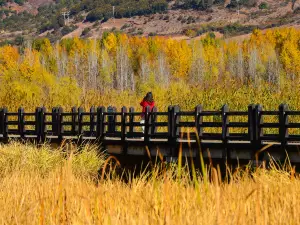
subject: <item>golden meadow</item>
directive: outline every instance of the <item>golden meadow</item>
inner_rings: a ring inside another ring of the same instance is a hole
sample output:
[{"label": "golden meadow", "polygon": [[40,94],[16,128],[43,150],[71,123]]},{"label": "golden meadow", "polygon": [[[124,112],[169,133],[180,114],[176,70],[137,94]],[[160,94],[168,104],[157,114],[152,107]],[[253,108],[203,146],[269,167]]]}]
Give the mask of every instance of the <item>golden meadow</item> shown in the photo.
[{"label": "golden meadow", "polygon": [[[191,174],[190,168],[173,165],[168,165],[168,169],[164,169],[166,165],[162,164],[135,176],[126,172],[121,176],[117,176],[113,167],[109,167],[107,156],[98,153],[95,147],[89,146],[80,149],[67,145],[54,150],[46,145],[39,148],[26,144],[11,143],[5,146],[0,145],[0,224],[131,224],[229,224],[300,224],[299,209],[300,176],[295,174],[294,168],[288,165],[280,166],[273,162],[268,170],[263,168],[251,169],[250,165],[239,168],[235,171],[227,170],[227,179],[222,181],[218,168],[207,167],[203,169],[205,176],[200,175],[195,171]],[[104,166],[107,174],[98,173]],[[122,181],[125,176],[127,182]]]},{"label": "golden meadow", "polygon": [[113,105],[119,108],[123,106],[135,106],[138,110],[140,100],[148,90],[153,92],[159,110],[166,110],[168,105],[178,104],[183,109],[191,109],[198,104],[203,104],[206,109],[218,109],[225,103],[229,104],[230,109],[245,110],[250,103],[261,103],[265,109],[277,109],[280,102],[288,103],[292,109],[300,109],[299,93],[300,57],[300,31],[292,28],[263,31],[255,30],[249,39],[237,42],[229,40],[215,39],[210,35],[203,39],[188,42],[158,37],[131,37],[124,34],[114,33],[106,33],[101,40],[66,39],[51,45],[48,39],[39,39],[28,43],[20,48],[5,46],[0,48],[0,105],[15,110],[21,106],[30,111],[39,106],[45,106],[49,109],[54,106],[61,106],[68,110],[73,106],[81,106],[87,109],[91,106]]}]

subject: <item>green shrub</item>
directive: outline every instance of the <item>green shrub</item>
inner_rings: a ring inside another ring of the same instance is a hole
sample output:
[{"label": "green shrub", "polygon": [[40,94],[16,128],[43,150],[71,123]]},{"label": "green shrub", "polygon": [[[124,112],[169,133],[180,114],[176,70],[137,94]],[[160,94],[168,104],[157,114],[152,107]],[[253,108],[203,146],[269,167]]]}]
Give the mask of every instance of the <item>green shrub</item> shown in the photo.
[{"label": "green shrub", "polygon": [[20,5],[23,5],[24,4],[24,0],[14,0],[14,2]]},{"label": "green shrub", "polygon": [[102,20],[104,17],[103,11],[100,9],[95,9],[97,10],[93,10],[87,15],[86,20],[92,22],[99,20]]},{"label": "green shrub", "polygon": [[143,35],[144,31],[142,29],[138,29],[137,34],[138,35]]},{"label": "green shrub", "polygon": [[16,37],[14,41],[14,44],[18,46],[22,45],[24,42],[24,37],[20,35]]},{"label": "green shrub", "polygon": [[88,34],[91,30],[91,28],[89,27],[85,27],[87,28],[83,28],[85,29],[83,30],[81,35],[84,36]]},{"label": "green shrub", "polygon": [[70,33],[76,29],[78,28],[75,26],[64,26],[61,31],[61,34],[64,36]]},{"label": "green shrub", "polygon": [[223,28],[218,28],[215,30],[222,32],[227,36],[231,36],[236,35],[248,33],[252,32],[257,27],[249,25],[250,26],[244,26],[238,23],[236,23],[228,25]]},{"label": "green shrub", "polygon": [[259,6],[259,9],[268,9],[268,4],[266,2],[262,2]]},{"label": "green shrub", "polygon": [[163,20],[169,20],[170,16],[169,18],[169,15],[165,15],[167,16],[164,16]]},{"label": "green shrub", "polygon": [[154,32],[151,32],[147,35],[150,36],[155,36],[158,35]]},{"label": "green shrub", "polygon": [[294,9],[293,13],[296,14],[300,14],[300,7],[296,7],[298,8]]},{"label": "green shrub", "polygon": [[210,38],[215,39],[216,37],[215,33],[213,32],[209,32],[208,35]]},{"label": "green shrub", "polygon": [[121,30],[122,30],[126,29],[130,27],[130,24],[125,23],[121,28]]},{"label": "green shrub", "polygon": [[99,26],[101,24],[99,23],[101,22],[97,21],[93,24],[93,28],[95,28]]},{"label": "green shrub", "polygon": [[183,33],[185,33],[183,34],[191,38],[195,37],[196,35],[197,37],[197,32],[194,30],[190,29],[186,29],[186,31],[185,29]]}]

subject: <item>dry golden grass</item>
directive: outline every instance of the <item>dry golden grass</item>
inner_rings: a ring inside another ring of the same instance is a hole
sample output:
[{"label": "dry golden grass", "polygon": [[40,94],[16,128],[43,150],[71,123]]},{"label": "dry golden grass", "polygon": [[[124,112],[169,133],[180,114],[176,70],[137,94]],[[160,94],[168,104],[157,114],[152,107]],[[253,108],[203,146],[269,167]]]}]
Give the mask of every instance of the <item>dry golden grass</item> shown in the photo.
[{"label": "dry golden grass", "polygon": [[[221,182],[217,170],[212,169],[210,183],[199,176],[193,180],[188,175],[186,168],[181,169],[181,179],[176,178],[179,169],[175,166],[168,169],[165,173],[161,174],[156,169],[142,175],[138,178],[132,178],[127,184],[118,178],[104,179],[95,180],[93,176],[79,176],[73,173],[74,167],[72,162],[77,155],[62,159],[60,166],[52,166],[46,175],[38,170],[25,169],[21,166],[2,173],[0,179],[0,224],[300,224],[300,218],[298,214],[300,210],[300,178],[295,176],[292,170],[280,170],[273,166],[271,170],[258,169],[252,173],[247,170],[240,171],[231,175],[230,183]],[[23,146],[14,144],[0,148],[1,155],[7,149],[12,151]]]}]

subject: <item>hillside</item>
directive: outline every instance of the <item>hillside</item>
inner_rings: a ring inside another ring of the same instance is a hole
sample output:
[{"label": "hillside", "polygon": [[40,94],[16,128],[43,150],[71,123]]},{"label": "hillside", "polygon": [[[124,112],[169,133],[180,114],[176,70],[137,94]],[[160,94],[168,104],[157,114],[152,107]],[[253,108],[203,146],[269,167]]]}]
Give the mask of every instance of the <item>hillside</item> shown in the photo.
[{"label": "hillside", "polygon": [[[51,0],[45,0],[9,1],[0,0],[0,42],[4,43],[21,44],[24,40],[39,37],[47,37],[53,42],[62,38],[72,37],[77,36],[89,38],[101,36],[104,31],[118,30],[132,35],[147,36],[159,35],[164,36],[171,36],[178,39],[195,38],[207,32],[213,32],[217,35],[229,37],[250,33],[255,28],[261,29],[282,26],[294,26],[300,23],[300,0],[241,0],[238,5],[237,0],[184,0],[180,1],[158,0],[142,0],[138,1],[112,0],[102,0],[98,1],[92,0],[55,1]],[[70,12],[70,16],[63,16],[63,12]]]}]

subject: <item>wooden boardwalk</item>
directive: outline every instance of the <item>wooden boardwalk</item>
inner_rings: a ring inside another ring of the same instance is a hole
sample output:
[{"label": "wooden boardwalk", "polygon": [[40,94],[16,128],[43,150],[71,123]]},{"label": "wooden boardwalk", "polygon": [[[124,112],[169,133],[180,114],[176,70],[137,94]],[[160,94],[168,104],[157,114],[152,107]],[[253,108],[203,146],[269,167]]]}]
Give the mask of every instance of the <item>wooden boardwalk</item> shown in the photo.
[{"label": "wooden boardwalk", "polygon": [[[178,106],[169,106],[167,112],[159,112],[154,107],[151,113],[147,107],[145,114],[145,123],[141,125],[140,120],[141,112],[135,112],[133,108],[128,109],[124,106],[119,112],[113,107],[106,108],[102,107],[92,107],[88,113],[81,108],[74,108],[69,112],[65,112],[60,108],[53,108],[50,113],[44,108],[37,108],[35,112],[28,113],[21,108],[16,112],[10,112],[5,108],[0,108],[0,142],[7,143],[10,139],[29,140],[38,144],[46,142],[59,143],[66,139],[78,144],[91,143],[97,143],[104,150],[111,154],[127,156],[139,155],[144,156],[148,154],[145,147],[147,146],[152,156],[156,157],[159,149],[160,154],[167,158],[176,158],[181,151],[184,156],[198,158],[201,151],[204,157],[213,159],[230,160],[267,160],[270,156],[277,160],[283,160],[288,156],[292,162],[300,163],[299,149],[300,145],[300,118],[300,111],[290,111],[287,105],[281,104],[277,111],[264,111],[260,105],[249,105],[247,111],[230,111],[226,104],[218,111],[205,111],[201,105],[196,106],[194,111],[181,111]],[[257,152],[265,146],[269,147],[258,155]],[[141,131],[144,126],[144,132]]]}]

